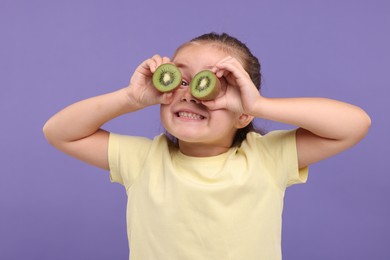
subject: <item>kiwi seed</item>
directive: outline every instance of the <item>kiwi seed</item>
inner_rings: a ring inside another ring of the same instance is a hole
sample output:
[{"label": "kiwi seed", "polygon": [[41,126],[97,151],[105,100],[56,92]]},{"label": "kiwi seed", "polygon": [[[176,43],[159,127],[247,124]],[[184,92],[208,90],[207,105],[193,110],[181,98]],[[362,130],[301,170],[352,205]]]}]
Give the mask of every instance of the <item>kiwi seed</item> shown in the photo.
[{"label": "kiwi seed", "polygon": [[191,90],[191,94],[196,98],[200,100],[211,100],[215,98],[219,93],[220,89],[220,84],[219,80],[215,74],[211,71],[207,70],[203,70],[195,75],[190,84]]},{"label": "kiwi seed", "polygon": [[159,66],[154,73],[152,78],[153,84],[156,88],[158,90],[161,92],[168,92],[173,90],[179,86],[181,82],[182,78],[181,72],[180,71],[176,66],[172,64],[167,63]]}]

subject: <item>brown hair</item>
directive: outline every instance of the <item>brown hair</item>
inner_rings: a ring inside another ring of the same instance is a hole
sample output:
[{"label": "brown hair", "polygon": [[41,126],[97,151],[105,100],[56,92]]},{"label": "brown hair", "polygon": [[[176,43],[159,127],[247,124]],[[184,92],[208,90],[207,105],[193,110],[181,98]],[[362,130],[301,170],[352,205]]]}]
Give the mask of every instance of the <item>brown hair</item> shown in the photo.
[{"label": "brown hair", "polygon": [[[260,70],[261,70],[261,66],[258,58],[254,56],[248,47],[242,42],[236,38],[226,33],[219,34],[214,32],[210,32],[212,33],[207,33],[194,38],[188,42],[180,46],[175,52],[174,57],[180,50],[189,45],[195,43],[199,43],[212,44],[217,47],[233,56],[240,61],[244,69],[246,70],[255,86],[260,92],[262,78]],[[245,127],[238,130],[235,135],[231,146],[239,146],[246,137],[247,133],[252,132],[258,132],[264,134],[264,131],[260,130],[256,128],[252,121]]]},{"label": "brown hair", "polygon": [[261,86],[261,66],[258,59],[252,53],[248,47],[242,42],[236,38],[226,33],[219,34],[212,32],[194,38],[188,42],[179,47],[175,52],[174,56],[183,48],[193,43],[210,43],[224,51],[230,54],[236,58],[241,62],[243,67],[249,74],[251,79],[256,87],[260,92]]}]

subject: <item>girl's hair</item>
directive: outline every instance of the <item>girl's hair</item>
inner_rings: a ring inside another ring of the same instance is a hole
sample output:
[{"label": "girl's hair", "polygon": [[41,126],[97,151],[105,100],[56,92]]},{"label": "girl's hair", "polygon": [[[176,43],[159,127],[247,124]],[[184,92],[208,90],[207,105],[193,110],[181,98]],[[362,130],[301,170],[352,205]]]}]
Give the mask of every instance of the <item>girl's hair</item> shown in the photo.
[{"label": "girl's hair", "polygon": [[[178,52],[185,47],[195,43],[204,44],[210,44],[233,56],[240,61],[244,69],[246,70],[255,86],[260,91],[261,87],[261,83],[262,79],[260,70],[261,66],[258,59],[252,53],[248,47],[242,42],[236,38],[226,33],[219,34],[214,32],[210,32],[194,38],[188,42],[180,46],[175,53],[174,58]],[[256,129],[256,128],[252,121],[245,127],[238,130],[235,135],[231,146],[239,146],[246,137],[247,133],[252,132],[258,132],[264,134],[264,131]]]}]

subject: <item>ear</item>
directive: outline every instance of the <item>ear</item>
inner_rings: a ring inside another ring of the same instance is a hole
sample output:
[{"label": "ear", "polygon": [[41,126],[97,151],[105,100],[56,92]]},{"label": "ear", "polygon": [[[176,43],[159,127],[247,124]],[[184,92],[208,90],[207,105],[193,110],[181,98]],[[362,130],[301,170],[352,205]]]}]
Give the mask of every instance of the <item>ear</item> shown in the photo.
[{"label": "ear", "polygon": [[236,121],[236,125],[237,129],[240,129],[246,127],[254,118],[255,117],[245,114],[241,114],[239,117],[237,123]]}]

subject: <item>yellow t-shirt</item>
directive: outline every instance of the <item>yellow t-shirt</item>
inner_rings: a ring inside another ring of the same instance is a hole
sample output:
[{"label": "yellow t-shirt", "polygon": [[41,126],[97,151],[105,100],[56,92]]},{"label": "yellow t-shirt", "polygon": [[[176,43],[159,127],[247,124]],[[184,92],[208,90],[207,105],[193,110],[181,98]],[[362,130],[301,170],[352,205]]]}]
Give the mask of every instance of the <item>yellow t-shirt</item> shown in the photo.
[{"label": "yellow t-shirt", "polygon": [[128,196],[127,211],[127,228],[131,260],[201,260],[205,259],[226,260],[281,260],[281,235],[283,200],[286,187],[293,184],[305,182],[307,177],[307,169],[298,170],[295,136],[295,130],[289,131],[275,131],[263,136],[256,133],[249,133],[240,147],[235,147],[223,154],[211,157],[190,157],[183,154],[175,147],[170,145],[165,135],[158,136],[152,140],[145,138],[110,134],[109,147],[110,180],[125,185]]}]

